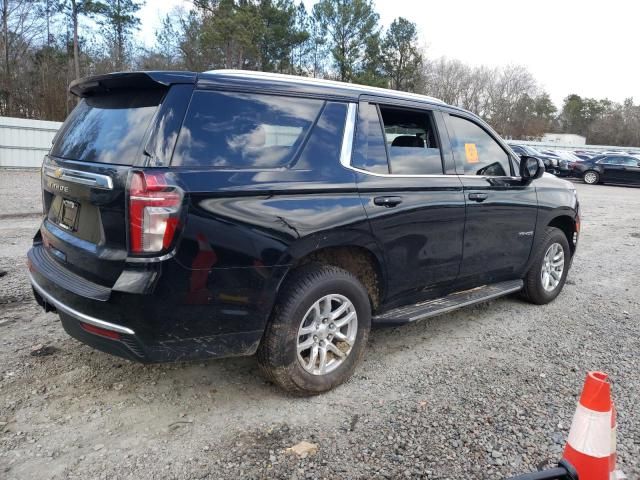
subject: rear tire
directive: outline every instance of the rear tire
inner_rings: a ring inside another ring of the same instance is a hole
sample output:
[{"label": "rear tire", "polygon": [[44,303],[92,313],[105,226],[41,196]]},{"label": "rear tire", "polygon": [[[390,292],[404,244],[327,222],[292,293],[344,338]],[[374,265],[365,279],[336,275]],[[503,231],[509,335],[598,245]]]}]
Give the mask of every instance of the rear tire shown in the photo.
[{"label": "rear tire", "polygon": [[371,324],[371,307],[367,291],[353,274],[337,267],[314,264],[308,264],[293,272],[282,288],[258,351],[258,359],[261,369],[267,378],[288,392],[299,395],[313,395],[327,391],[346,381],[353,373],[364,353]]},{"label": "rear tire", "polygon": [[600,181],[600,176],[598,172],[591,170],[589,170],[584,173],[583,178],[584,183],[592,185],[598,184]]},{"label": "rear tire", "polygon": [[546,304],[554,300],[562,290],[566,280],[570,263],[571,253],[566,236],[559,228],[547,227],[534,255],[534,262],[524,279],[524,287],[520,295],[526,300],[535,304]]}]

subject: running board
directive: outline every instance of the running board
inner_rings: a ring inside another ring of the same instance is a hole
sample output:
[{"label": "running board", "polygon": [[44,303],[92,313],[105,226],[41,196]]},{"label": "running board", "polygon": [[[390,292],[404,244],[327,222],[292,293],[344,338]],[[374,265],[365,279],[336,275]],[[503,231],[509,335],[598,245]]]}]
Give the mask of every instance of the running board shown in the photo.
[{"label": "running board", "polygon": [[516,292],[523,288],[523,280],[513,280],[487,285],[464,291],[453,293],[443,297],[416,304],[401,307],[390,310],[373,317],[372,321],[377,324],[396,324],[412,322],[452,311],[464,307],[490,300]]}]

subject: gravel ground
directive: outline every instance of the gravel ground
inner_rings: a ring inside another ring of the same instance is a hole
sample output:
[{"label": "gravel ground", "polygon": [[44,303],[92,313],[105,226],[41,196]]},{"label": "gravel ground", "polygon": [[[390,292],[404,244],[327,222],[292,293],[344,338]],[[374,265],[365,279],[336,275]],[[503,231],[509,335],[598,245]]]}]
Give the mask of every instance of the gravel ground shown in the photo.
[{"label": "gravel ground", "polygon": [[[44,314],[31,299],[24,271],[24,255],[39,221],[40,198],[37,172],[0,171],[0,269],[9,273],[0,279],[0,479],[70,479],[363,478],[496,479],[534,470],[559,460],[586,370],[599,369],[610,373],[619,414],[618,446],[619,464],[630,479],[640,478],[640,357],[638,350],[640,307],[637,278],[640,266],[640,189],[577,184],[583,210],[583,231],[580,247],[564,291],[554,303],[539,308],[509,297],[411,325],[374,331],[364,362],[348,383],[322,396],[306,399],[288,397],[260,377],[254,358],[227,359],[198,364],[139,365],[95,351],[66,336],[54,314]],[[317,452],[302,458],[285,450],[303,440],[317,445]],[[31,355],[34,345],[43,345],[42,356]]]}]

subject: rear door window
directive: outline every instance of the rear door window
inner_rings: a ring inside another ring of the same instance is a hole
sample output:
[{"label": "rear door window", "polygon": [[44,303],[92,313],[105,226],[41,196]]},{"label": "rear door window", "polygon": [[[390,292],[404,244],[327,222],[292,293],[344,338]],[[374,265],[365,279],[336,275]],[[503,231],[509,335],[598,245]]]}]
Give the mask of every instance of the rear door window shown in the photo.
[{"label": "rear door window", "polygon": [[291,163],[323,107],[324,100],[248,93],[209,91],[195,91],[178,139],[172,162],[173,166],[187,166],[229,168],[273,168],[282,167]]},{"label": "rear door window", "polygon": [[432,115],[430,111],[407,109],[380,105],[380,109],[389,159],[389,165],[391,174],[408,175],[443,174],[442,158]]},{"label": "rear door window", "polygon": [[503,176],[511,176],[511,169],[509,156],[493,137],[477,124],[467,119],[450,115],[447,123],[452,145],[457,165],[464,166],[464,175]]},{"label": "rear door window", "polygon": [[132,165],[141,151],[143,140],[165,92],[164,88],[151,90],[115,91],[108,94],[97,95],[82,99],[61,127],[50,155],[62,158],[82,161],[126,165]]}]

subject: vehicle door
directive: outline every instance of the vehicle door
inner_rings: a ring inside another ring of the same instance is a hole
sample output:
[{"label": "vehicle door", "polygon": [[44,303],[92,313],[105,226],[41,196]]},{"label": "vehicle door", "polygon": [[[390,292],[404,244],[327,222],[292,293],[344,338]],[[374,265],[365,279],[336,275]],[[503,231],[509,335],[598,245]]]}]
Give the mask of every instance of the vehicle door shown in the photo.
[{"label": "vehicle door", "polygon": [[404,304],[444,295],[457,277],[462,253],[465,206],[461,182],[456,175],[448,140],[442,141],[440,137],[445,130],[440,112],[419,103],[389,103],[384,100],[373,98],[360,100],[359,111],[351,167],[356,171],[358,187],[375,239],[384,253],[387,280],[386,285],[386,305]]},{"label": "vehicle door", "polygon": [[640,185],[640,161],[636,158],[629,158],[625,166],[626,178],[625,183],[628,183],[636,185]]},{"label": "vehicle door", "polygon": [[605,182],[624,183],[626,175],[625,174],[625,165],[626,157],[616,156],[609,156],[597,162],[602,168],[602,176],[601,180]]},{"label": "vehicle door", "polygon": [[493,131],[478,119],[457,111],[443,114],[449,135],[458,173],[463,185],[466,207],[463,256],[458,287],[473,286],[518,278],[524,274],[523,270],[531,252],[538,209],[535,182],[527,184],[516,174],[518,162]]}]

